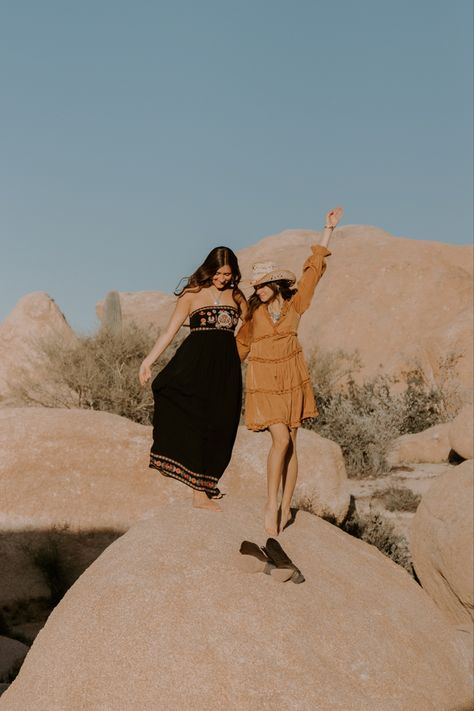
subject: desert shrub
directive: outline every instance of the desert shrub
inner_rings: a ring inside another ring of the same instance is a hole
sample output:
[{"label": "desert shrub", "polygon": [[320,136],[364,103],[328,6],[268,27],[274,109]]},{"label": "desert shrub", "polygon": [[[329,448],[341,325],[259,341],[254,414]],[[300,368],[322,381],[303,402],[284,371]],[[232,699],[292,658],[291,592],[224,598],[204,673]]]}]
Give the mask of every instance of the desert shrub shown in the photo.
[{"label": "desert shrub", "polygon": [[[350,535],[360,539],[376,547],[385,555],[404,568],[413,576],[413,571],[408,543],[404,536],[396,532],[393,524],[379,513],[359,514],[354,505],[343,523],[338,524],[333,517],[321,517],[337,526]],[[298,510],[302,510],[317,515],[314,510],[312,496],[296,492],[291,504]]]},{"label": "desert shrub", "polygon": [[[126,325],[118,332],[103,328],[91,336],[80,336],[74,342],[65,343],[54,337],[36,344],[43,357],[41,372],[33,375],[25,374],[14,394],[15,402],[53,407],[80,408],[104,411],[124,416],[134,421],[144,424],[150,424],[153,405],[151,388],[141,386],[138,379],[138,371],[141,362],[154,343],[156,336],[134,325]],[[156,370],[161,370],[176,349],[176,344],[168,349],[155,365]]]},{"label": "desert shrub", "polygon": [[413,571],[409,549],[407,540],[400,534],[396,533],[395,529],[392,523],[378,513],[374,513],[360,514],[355,511],[342,525],[341,528],[350,535],[360,539],[374,546],[385,555],[406,569],[409,573],[413,575]]},{"label": "desert shrub", "polygon": [[389,488],[374,493],[373,497],[382,501],[383,501],[385,508],[390,511],[397,511],[414,512],[416,511],[421,500],[421,496],[419,494],[415,494],[412,490],[404,487],[387,487]]},{"label": "desert shrub", "polygon": [[[447,375],[440,386],[428,383],[420,366],[415,366],[403,376],[403,381],[384,375],[378,375],[362,383],[356,382],[355,375],[361,366],[358,354],[346,354],[341,351],[331,354],[316,352],[309,359],[309,368],[315,393],[319,416],[305,425],[321,435],[338,443],[341,447],[349,477],[378,476],[386,470],[385,456],[392,441],[402,434],[421,431],[439,422],[444,422],[453,418],[460,403],[455,396],[455,387]],[[453,361],[447,360],[442,366],[449,375],[452,371]]]}]

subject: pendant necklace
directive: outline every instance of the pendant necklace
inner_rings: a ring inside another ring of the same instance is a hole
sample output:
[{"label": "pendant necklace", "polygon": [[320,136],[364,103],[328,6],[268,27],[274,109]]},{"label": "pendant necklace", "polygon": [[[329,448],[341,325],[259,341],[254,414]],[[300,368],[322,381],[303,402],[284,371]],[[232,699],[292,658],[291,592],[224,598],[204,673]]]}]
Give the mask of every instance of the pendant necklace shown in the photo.
[{"label": "pendant necklace", "polygon": [[221,305],[221,301],[222,295],[217,289],[216,287],[213,288],[216,288],[217,295],[214,298],[214,302],[213,300],[214,305]]},{"label": "pendant necklace", "polygon": [[268,311],[273,322],[274,323],[278,322],[280,319],[281,315],[281,311],[274,311],[267,307]]},{"label": "pendant necklace", "polygon": [[270,305],[268,305],[267,308],[273,323],[275,323],[279,321],[281,316],[281,308],[280,311],[275,311],[271,309],[270,310]]}]

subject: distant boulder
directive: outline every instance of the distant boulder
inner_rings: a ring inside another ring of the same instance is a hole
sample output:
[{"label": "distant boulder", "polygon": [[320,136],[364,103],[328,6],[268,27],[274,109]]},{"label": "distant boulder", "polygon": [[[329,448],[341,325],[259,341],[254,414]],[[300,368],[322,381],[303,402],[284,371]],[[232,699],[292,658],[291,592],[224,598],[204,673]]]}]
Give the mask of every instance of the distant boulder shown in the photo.
[{"label": "distant boulder", "polygon": [[[55,338],[62,343],[73,342],[76,337],[74,332],[67,322],[63,314],[53,299],[44,292],[34,292],[23,297],[4,321],[0,325],[0,404],[7,404],[15,394],[18,388],[24,384],[25,376],[35,378],[35,373],[44,363],[44,355],[41,344]],[[41,369],[41,378],[46,389],[48,384],[45,380],[45,373]]]},{"label": "distant boulder", "polygon": [[[327,271],[317,289],[312,305],[302,319],[299,333],[302,344],[307,354],[316,347],[325,352],[344,351],[349,353],[359,351],[363,367],[357,378],[367,379],[380,373],[399,376],[415,366],[420,365],[429,383],[440,383],[445,376],[443,369],[452,358],[454,374],[466,402],[472,397],[473,365],[472,323],[473,317],[473,248],[469,245],[462,246],[396,237],[377,227],[361,225],[345,225],[336,229],[330,244],[332,256],[327,259]],[[310,230],[290,229],[261,240],[237,253],[243,278],[241,285],[248,296],[252,291],[248,281],[253,263],[270,259],[289,268],[299,275],[312,245],[321,238],[321,234]],[[140,325],[163,328],[171,315],[176,297],[157,291],[153,292],[120,292],[120,302],[124,321],[133,321]],[[97,316],[103,318],[104,300],[97,304]]]},{"label": "distant boulder", "polygon": [[472,459],[474,456],[474,416],[472,404],[467,404],[462,409],[454,420],[450,423],[449,430],[449,440],[451,449],[455,451],[458,455],[464,459]]},{"label": "distant boulder", "polygon": [[[300,429],[297,438],[297,449],[299,468],[298,482],[295,493],[299,502],[305,499],[310,502],[313,513],[339,523],[343,521],[348,511],[350,502],[350,494],[343,456],[339,445],[307,429]],[[235,495],[243,498],[256,497],[263,501],[266,495],[266,462],[271,443],[271,437],[268,431],[256,433],[248,430],[242,426],[239,431],[232,459],[223,481],[228,486],[230,495]]]},{"label": "distant boulder", "polygon": [[474,618],[474,552],[472,535],[474,523],[473,518],[474,507],[473,490],[474,483],[473,460],[469,460],[441,475],[424,495],[412,522],[411,535],[413,564],[422,586],[430,596],[455,624],[472,625]]},{"label": "distant boulder", "polygon": [[[330,243],[331,256],[327,258],[327,270],[318,286],[312,305],[301,321],[300,336],[306,352],[317,346],[324,351],[358,351],[363,364],[362,377],[371,377],[378,373],[400,375],[418,361],[427,378],[433,382],[440,380],[439,364],[453,353],[459,356],[455,369],[459,383],[465,388],[472,388],[473,375],[472,336],[473,301],[472,282],[473,249],[471,245],[461,246],[396,237],[376,227],[357,225],[345,225],[336,229]],[[300,274],[303,263],[310,252],[310,245],[320,239],[320,234],[307,230],[287,230],[279,234],[268,237],[238,253],[241,270],[245,277],[250,276],[252,262],[270,258]]]},{"label": "distant boulder", "polygon": [[[43,408],[8,408],[0,411],[0,484],[2,492],[2,508],[0,521],[4,529],[35,526],[42,528],[67,524],[76,528],[113,527],[124,530],[136,521],[153,515],[158,505],[176,498],[191,498],[191,489],[148,468],[149,452],[152,440],[152,428],[109,413],[88,410]],[[349,503],[346,473],[339,446],[307,430],[302,430],[299,435],[300,483],[318,496],[319,512],[340,520],[346,513]],[[268,433],[255,434],[240,426],[231,462],[222,479],[222,488],[230,497],[252,498],[262,503],[265,499],[266,457],[270,442]]]},{"label": "distant boulder", "polygon": [[449,434],[450,430],[450,423],[435,425],[421,432],[414,434],[406,434],[399,437],[393,442],[387,454],[386,459],[388,466],[392,468],[408,463],[439,463],[448,461],[451,446]]},{"label": "distant boulder", "polygon": [[[158,291],[142,291],[140,292],[118,292],[120,303],[122,320],[124,324],[134,323],[141,327],[154,330],[162,329],[166,326],[174,308],[176,301],[176,297],[166,293]],[[106,298],[96,303],[96,314],[100,321],[104,323],[105,317],[105,310]]]}]

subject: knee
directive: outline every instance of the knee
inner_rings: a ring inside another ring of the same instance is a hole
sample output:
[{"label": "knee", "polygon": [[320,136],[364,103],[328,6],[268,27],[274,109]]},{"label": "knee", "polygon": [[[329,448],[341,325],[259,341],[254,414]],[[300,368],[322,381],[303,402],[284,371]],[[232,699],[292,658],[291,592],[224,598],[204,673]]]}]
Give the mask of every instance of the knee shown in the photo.
[{"label": "knee", "polygon": [[291,440],[289,432],[287,434],[283,433],[279,433],[276,437],[273,438],[273,446],[278,452],[284,453],[288,450]]}]

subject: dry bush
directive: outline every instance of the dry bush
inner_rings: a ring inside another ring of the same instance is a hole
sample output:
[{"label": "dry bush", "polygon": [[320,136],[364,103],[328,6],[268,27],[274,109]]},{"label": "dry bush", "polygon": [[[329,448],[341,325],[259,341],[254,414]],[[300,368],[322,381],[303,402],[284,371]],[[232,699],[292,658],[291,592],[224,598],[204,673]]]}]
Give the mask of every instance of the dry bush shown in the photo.
[{"label": "dry bush", "polygon": [[[404,536],[397,533],[393,524],[379,513],[359,514],[354,506],[344,521],[339,525],[332,516],[320,516],[325,520],[343,530],[350,535],[374,546],[397,564],[402,566],[413,576],[413,571],[408,543]],[[309,495],[297,492],[292,501],[294,508],[316,515],[313,498]]]},{"label": "dry bush", "polygon": [[381,500],[387,510],[392,512],[397,511],[412,512],[416,511],[421,500],[421,496],[419,494],[415,494],[412,490],[404,487],[392,487],[394,486],[386,488],[388,489],[378,491],[373,494],[373,498]]},{"label": "dry bush", "polygon": [[447,359],[438,366],[443,375],[440,385],[427,382],[421,367],[417,365],[403,375],[403,381],[384,375],[378,375],[361,384],[355,381],[354,375],[360,368],[360,360],[356,354],[349,354],[339,351],[332,354],[314,352],[308,363],[320,416],[306,425],[323,436],[336,442],[341,446],[349,477],[378,476],[386,471],[385,455],[392,441],[402,434],[418,432],[440,422],[446,422],[454,417],[460,404],[455,383],[452,377],[455,359]]},{"label": "dry bush", "polygon": [[361,514],[354,512],[351,517],[347,519],[341,527],[345,531],[349,534],[375,546],[378,550],[398,564],[405,568],[413,576],[413,571],[408,543],[404,536],[395,532],[394,525],[378,513],[373,513]]},{"label": "dry bush", "polygon": [[[156,333],[152,334],[134,325],[127,325],[118,332],[103,328],[93,335],[78,337],[73,344],[66,344],[57,338],[41,341],[36,345],[44,364],[33,374],[26,373],[12,395],[17,404],[38,405],[49,407],[80,408],[105,411],[126,417],[138,423],[150,424],[153,407],[152,393],[149,387],[142,388],[137,377],[140,363],[151,348],[156,338]],[[155,365],[156,370],[160,370],[167,362],[176,349],[177,343],[168,349]]]}]

